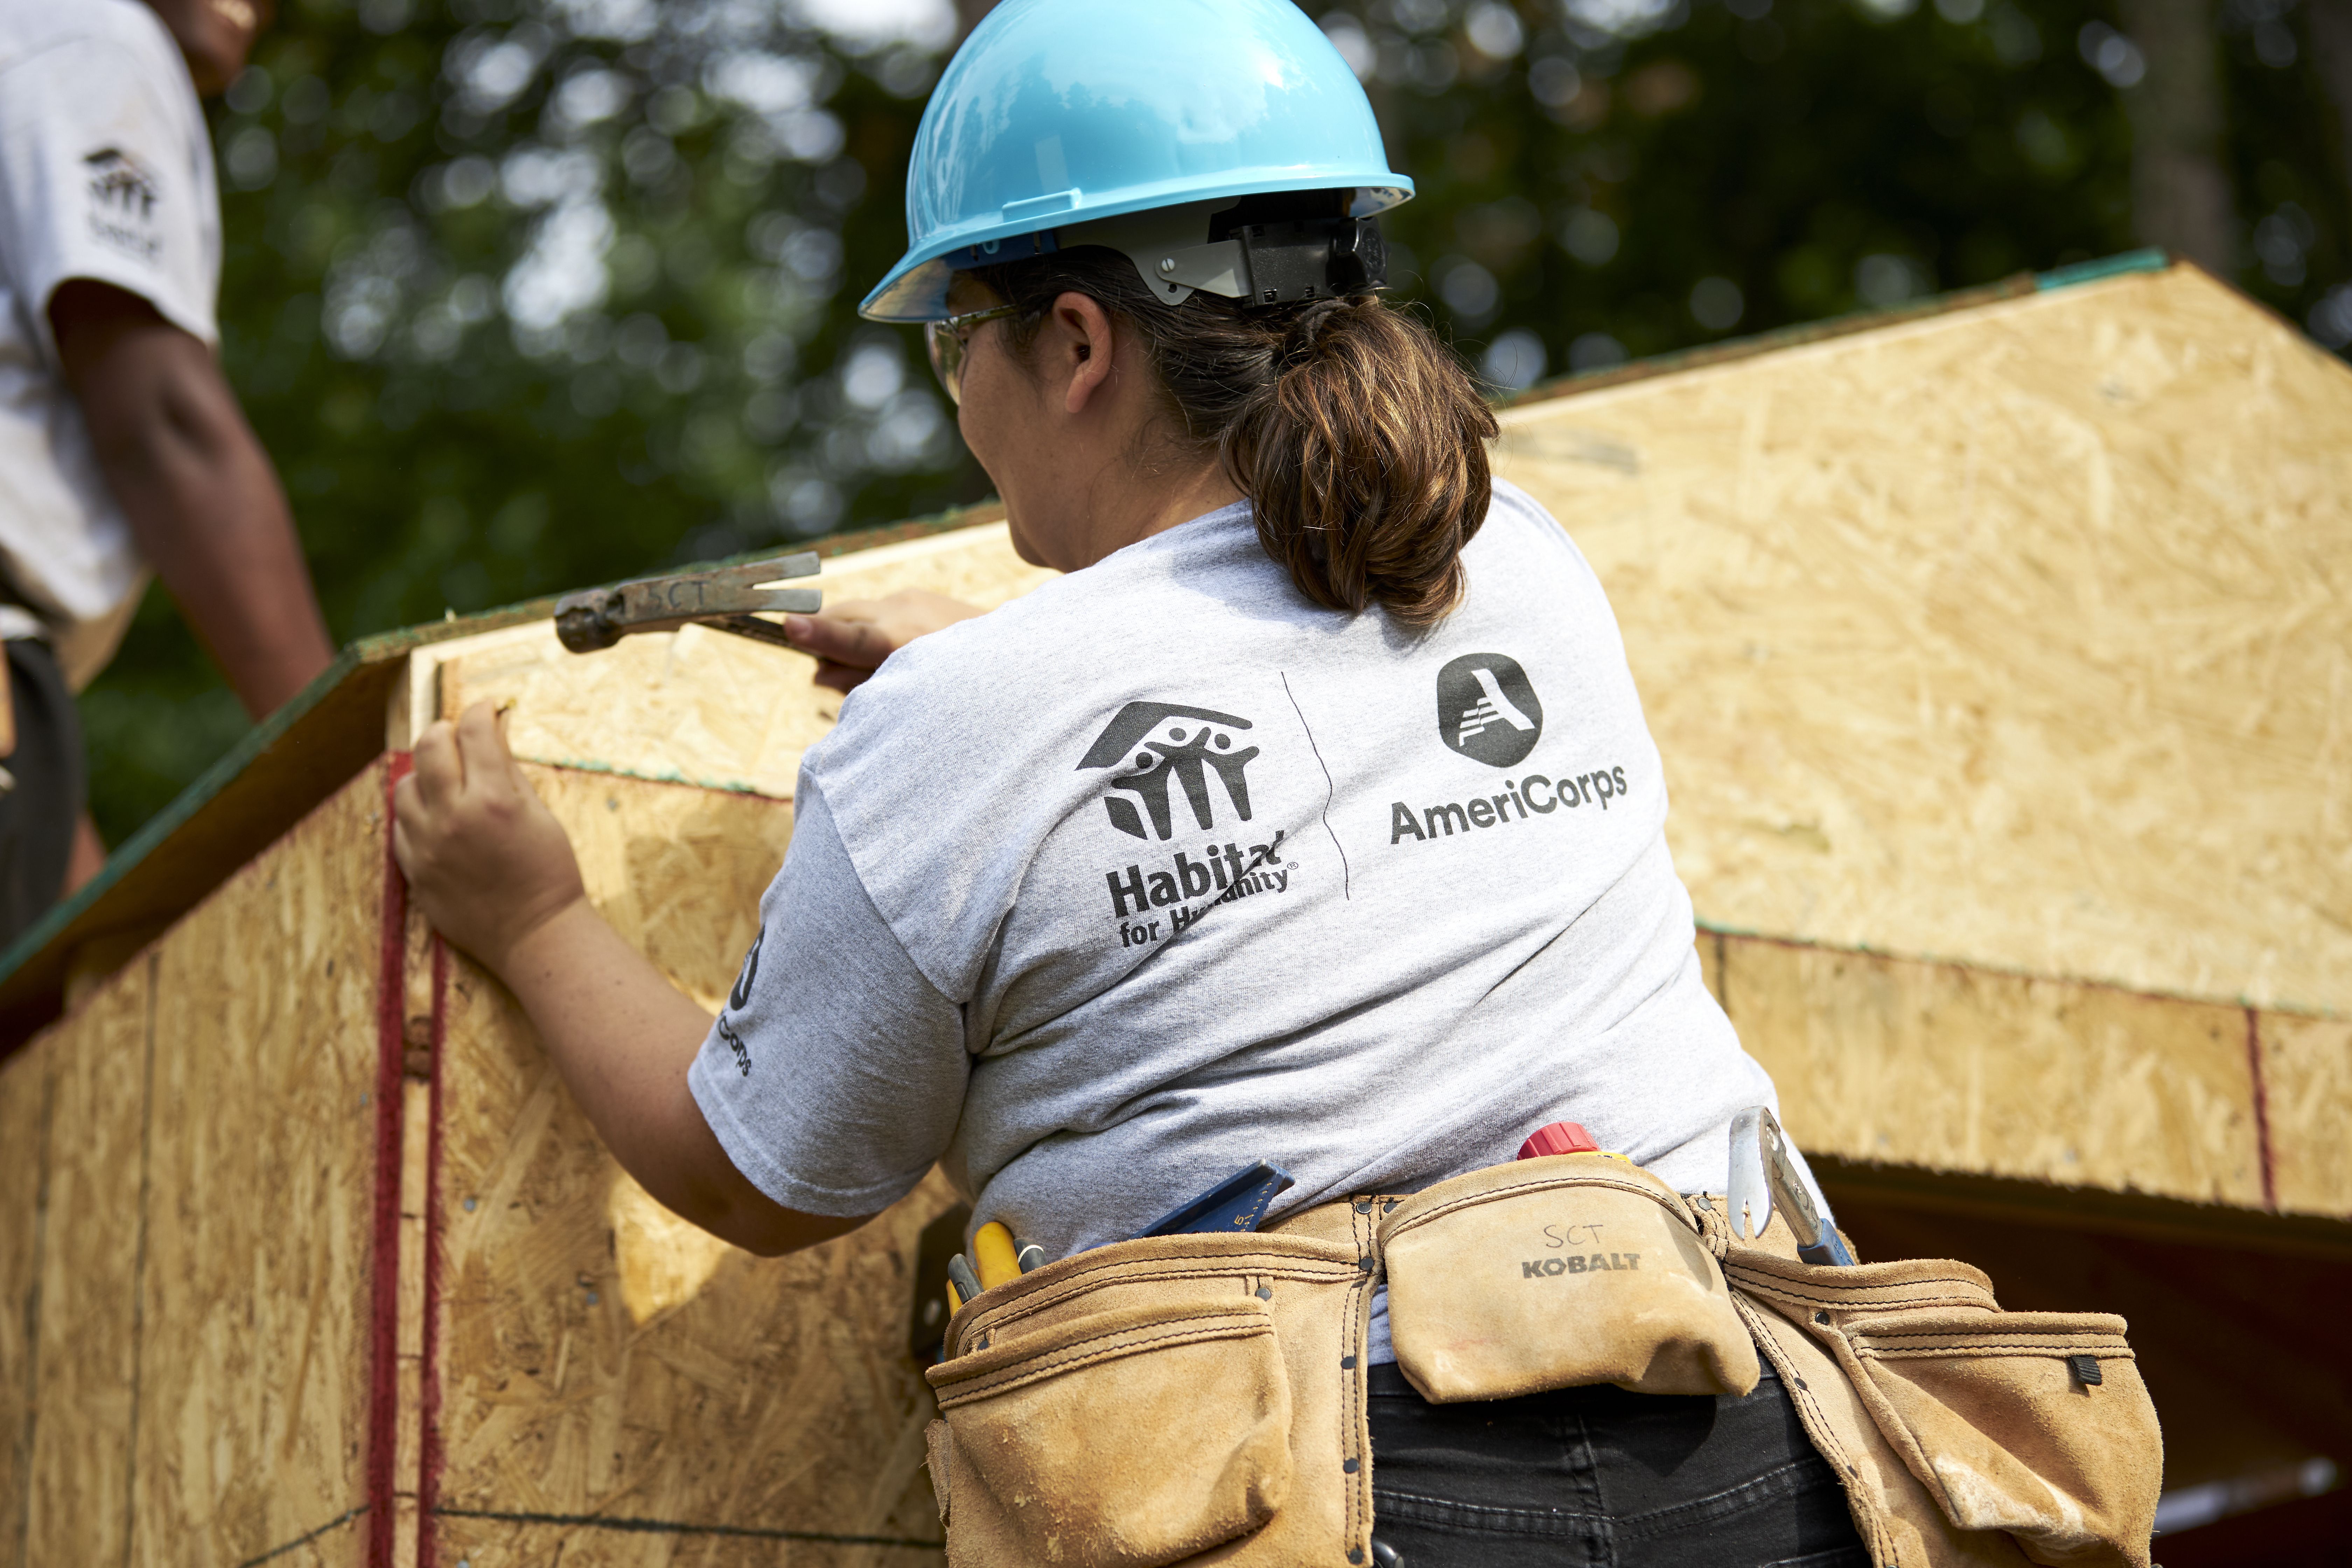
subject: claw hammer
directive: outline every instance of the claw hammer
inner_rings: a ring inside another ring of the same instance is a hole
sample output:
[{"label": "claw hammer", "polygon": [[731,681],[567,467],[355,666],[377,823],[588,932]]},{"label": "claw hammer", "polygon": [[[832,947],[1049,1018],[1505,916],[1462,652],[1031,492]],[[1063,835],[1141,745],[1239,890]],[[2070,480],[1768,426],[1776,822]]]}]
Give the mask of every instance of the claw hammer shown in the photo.
[{"label": "claw hammer", "polygon": [[706,571],[647,577],[566,595],[557,601],[554,616],[560,642],[572,653],[583,654],[611,647],[625,635],[675,630],[691,623],[782,647],[791,647],[781,626],[757,617],[752,611],[813,614],[822,606],[821,590],[771,587],[781,581],[817,575],[821,561],[814,551]]}]

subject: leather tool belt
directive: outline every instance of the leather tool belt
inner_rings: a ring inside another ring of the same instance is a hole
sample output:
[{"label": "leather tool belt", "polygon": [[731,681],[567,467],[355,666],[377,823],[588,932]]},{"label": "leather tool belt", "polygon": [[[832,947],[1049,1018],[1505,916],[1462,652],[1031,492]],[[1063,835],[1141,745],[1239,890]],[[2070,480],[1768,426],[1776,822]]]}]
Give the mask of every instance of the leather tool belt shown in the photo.
[{"label": "leather tool belt", "polygon": [[1778,1219],[1756,1247],[1734,1243],[1719,1200],[1688,1199],[1615,1156],[1571,1153],[1476,1171],[1407,1196],[1366,1195],[1306,1211],[1255,1235],[1177,1235],[1117,1243],[1037,1268],[966,1302],[948,1326],[949,1359],[926,1373],[940,1405],[928,1439],[951,1568],[1154,1568],[1202,1556],[1247,1568],[1370,1563],[1373,1520],[1365,1358],[1370,1297],[1384,1281],[1399,1369],[1433,1403],[1495,1399],[1601,1382],[1651,1394],[1747,1394],[1770,1363],[1816,1447],[1836,1469],[1873,1561],[1888,1568],[2036,1563],[2147,1568],[2162,1455],[2156,1417],[2117,1317],[2001,1311],[1984,1275],[1964,1264],[1927,1259],[1835,1268],[1804,1265]]}]

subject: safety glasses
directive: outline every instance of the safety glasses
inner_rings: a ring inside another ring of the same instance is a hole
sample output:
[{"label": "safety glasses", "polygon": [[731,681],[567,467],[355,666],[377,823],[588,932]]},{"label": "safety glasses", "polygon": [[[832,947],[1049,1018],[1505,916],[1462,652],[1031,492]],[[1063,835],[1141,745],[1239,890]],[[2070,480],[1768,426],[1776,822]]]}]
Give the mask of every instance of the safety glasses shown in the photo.
[{"label": "safety glasses", "polygon": [[960,405],[961,375],[971,331],[986,322],[1020,314],[1020,306],[1003,305],[930,321],[926,326],[927,347],[933,371],[952,402]]}]

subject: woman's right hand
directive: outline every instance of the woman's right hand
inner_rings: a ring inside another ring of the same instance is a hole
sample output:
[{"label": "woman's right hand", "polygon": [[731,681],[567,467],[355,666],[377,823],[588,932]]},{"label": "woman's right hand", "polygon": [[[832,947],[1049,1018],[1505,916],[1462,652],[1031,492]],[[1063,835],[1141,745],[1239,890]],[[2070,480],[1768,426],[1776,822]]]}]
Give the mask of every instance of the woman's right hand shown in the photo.
[{"label": "woman's right hand", "polygon": [[413,773],[394,789],[394,853],[417,907],[446,939],[501,976],[507,976],[519,945],[586,897],[566,832],[540,798],[507,748],[497,710],[486,700],[473,704],[453,723],[446,720],[429,726],[415,745]]},{"label": "woman's right hand", "polygon": [[908,589],[879,599],[844,601],[818,616],[786,616],[783,628],[793,646],[819,659],[814,683],[845,693],[866,680],[891,653],[922,635],[984,613],[982,609],[942,595]]}]

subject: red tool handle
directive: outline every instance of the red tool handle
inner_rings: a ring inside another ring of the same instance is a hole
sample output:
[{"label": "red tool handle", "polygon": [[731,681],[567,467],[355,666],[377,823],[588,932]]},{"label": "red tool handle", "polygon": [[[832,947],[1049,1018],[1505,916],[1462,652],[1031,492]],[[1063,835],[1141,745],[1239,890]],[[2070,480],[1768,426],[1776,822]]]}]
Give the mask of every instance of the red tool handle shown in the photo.
[{"label": "red tool handle", "polygon": [[1516,1157],[1520,1160],[1562,1154],[1600,1152],[1599,1145],[1581,1125],[1574,1122],[1554,1122],[1539,1129],[1522,1144]]}]

